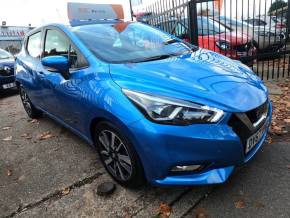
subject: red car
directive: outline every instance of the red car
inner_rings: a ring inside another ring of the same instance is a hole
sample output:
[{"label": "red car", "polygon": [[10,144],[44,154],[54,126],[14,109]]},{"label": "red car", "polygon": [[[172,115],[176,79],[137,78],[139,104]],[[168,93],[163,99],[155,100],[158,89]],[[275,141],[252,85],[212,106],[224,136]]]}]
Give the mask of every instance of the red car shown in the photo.
[{"label": "red car", "polygon": [[[254,62],[251,57],[256,53],[256,50],[252,43],[253,40],[245,35],[240,34],[232,31],[221,24],[209,18],[205,17],[199,16],[197,20],[198,22],[198,39],[199,47],[211,50],[217,52],[230,58],[240,60],[247,65],[252,66]],[[159,23],[158,28],[173,34],[178,37],[184,40],[189,42],[188,19],[178,20],[174,18],[164,22]]]}]

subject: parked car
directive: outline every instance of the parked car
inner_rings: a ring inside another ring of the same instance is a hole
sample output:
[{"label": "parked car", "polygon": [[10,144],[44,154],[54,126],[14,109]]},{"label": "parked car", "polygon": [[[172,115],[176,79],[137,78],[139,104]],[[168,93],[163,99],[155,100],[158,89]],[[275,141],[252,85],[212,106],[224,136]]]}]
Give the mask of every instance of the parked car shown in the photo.
[{"label": "parked car", "polygon": [[231,29],[235,32],[239,32],[239,34],[243,34],[249,36],[249,38],[253,38],[254,42],[254,46],[256,47],[258,52],[270,52],[270,51],[274,52],[279,51],[284,48],[286,40],[286,35],[281,30],[277,30],[269,28],[270,27],[260,28],[256,28],[252,25],[242,21],[227,17],[222,16],[220,17],[215,17],[216,21],[221,23]]},{"label": "parked car", "polygon": [[[247,56],[251,56],[255,54],[255,49],[252,43],[252,39],[251,38],[241,34],[233,31],[221,24],[217,22],[210,18],[202,16],[197,16],[198,26],[198,45],[202,48],[208,49],[214,51],[231,58],[239,60]],[[190,41],[190,36],[188,26],[188,19],[181,19],[171,18],[167,20],[160,22],[157,27],[178,37],[186,41]],[[249,59],[251,60],[242,61],[249,66],[253,66],[253,60]]]},{"label": "parked car", "polygon": [[147,23],[149,18],[150,18],[155,15],[153,14],[155,13],[149,12],[138,12],[140,13],[135,13],[133,16],[135,17],[136,21],[140,22]]},{"label": "parked car", "polygon": [[119,183],[130,187],[139,186],[146,180],[155,185],[194,185],[224,183],[236,167],[248,162],[259,150],[265,140],[271,119],[272,108],[265,85],[249,68],[241,63],[209,50],[198,48],[173,36],[141,23],[105,20],[100,23],[76,26],[69,26],[58,24],[42,26],[27,34],[23,47],[16,60],[16,79],[23,105],[29,117],[38,118],[44,113],[77,134],[96,147],[102,161],[109,174]]},{"label": "parked car", "polygon": [[4,91],[2,90],[6,90],[17,86],[15,84],[14,65],[14,57],[8,52],[2,49],[0,49],[0,93]]},{"label": "parked car", "polygon": [[282,21],[278,19],[274,16],[256,16],[258,17],[246,19],[243,21],[255,27],[265,27],[268,29],[276,29],[279,31],[287,32],[286,31],[286,25]]}]

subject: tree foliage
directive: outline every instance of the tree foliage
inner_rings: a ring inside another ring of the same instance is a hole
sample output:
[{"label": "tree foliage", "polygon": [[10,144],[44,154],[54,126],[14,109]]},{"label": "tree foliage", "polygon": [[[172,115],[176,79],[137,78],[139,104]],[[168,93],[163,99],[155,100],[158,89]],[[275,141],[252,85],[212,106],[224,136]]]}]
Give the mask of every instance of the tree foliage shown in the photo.
[{"label": "tree foliage", "polygon": [[272,3],[269,9],[269,12],[267,13],[270,13],[277,10],[282,8],[288,5],[287,4],[284,0],[276,0],[276,1]]}]

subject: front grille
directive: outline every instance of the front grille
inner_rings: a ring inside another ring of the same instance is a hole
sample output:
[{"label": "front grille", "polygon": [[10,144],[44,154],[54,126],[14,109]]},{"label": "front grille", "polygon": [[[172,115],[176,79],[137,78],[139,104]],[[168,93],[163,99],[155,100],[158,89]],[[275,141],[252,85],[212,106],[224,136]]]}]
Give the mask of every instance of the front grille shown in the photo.
[{"label": "front grille", "polygon": [[258,107],[250,111],[246,112],[246,114],[252,123],[254,123],[258,121],[261,117],[264,114],[268,112],[268,101],[265,102],[265,103]]},{"label": "front grille", "polygon": [[233,49],[238,52],[245,52],[249,51],[252,46],[252,43],[250,42],[245,44],[233,46],[235,47]]},{"label": "front grille", "polygon": [[[254,128],[253,124],[259,120],[262,115],[263,114],[268,112],[269,103],[267,100],[265,103],[254,109],[244,113],[234,113],[229,120],[228,124],[232,129],[239,137],[243,145],[246,146],[247,140],[247,139],[255,133],[265,122],[265,121],[261,123],[258,127]],[[239,115],[246,115],[245,117],[249,119],[250,120],[249,124],[253,126],[247,126],[246,122],[243,122],[240,117],[242,117]]]},{"label": "front grille", "polygon": [[14,75],[14,68],[12,67],[10,68],[8,69],[10,70],[5,70],[4,68],[0,69],[0,76],[9,76]]}]

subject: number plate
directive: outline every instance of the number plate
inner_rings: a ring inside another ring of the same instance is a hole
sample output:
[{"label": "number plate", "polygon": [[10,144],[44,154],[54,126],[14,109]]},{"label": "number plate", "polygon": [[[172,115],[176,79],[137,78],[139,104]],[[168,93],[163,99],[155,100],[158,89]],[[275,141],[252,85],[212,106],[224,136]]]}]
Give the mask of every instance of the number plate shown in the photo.
[{"label": "number plate", "polygon": [[3,90],[4,89],[7,89],[15,87],[17,85],[14,83],[10,83],[2,85]]},{"label": "number plate", "polygon": [[254,134],[250,137],[248,138],[246,146],[246,150],[245,153],[247,154],[261,139],[265,132],[267,127],[268,121],[266,121],[262,127]]}]

